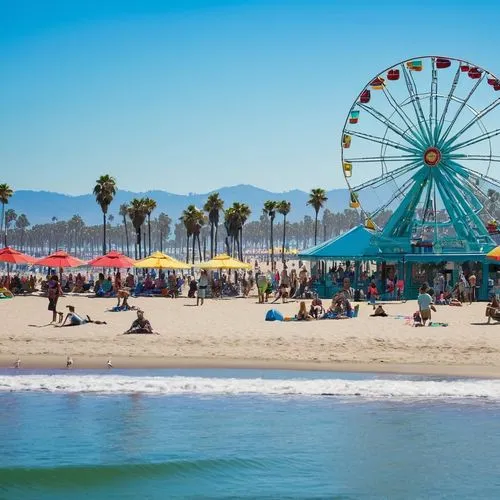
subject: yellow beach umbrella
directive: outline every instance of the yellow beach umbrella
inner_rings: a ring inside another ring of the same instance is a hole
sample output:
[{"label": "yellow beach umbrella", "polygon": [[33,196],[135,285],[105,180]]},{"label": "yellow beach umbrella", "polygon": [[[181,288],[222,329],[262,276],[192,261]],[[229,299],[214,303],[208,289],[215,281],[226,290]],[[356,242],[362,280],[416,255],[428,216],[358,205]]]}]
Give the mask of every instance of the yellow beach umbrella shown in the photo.
[{"label": "yellow beach umbrella", "polygon": [[497,246],[497,247],[490,251],[486,256],[487,258],[495,260],[500,261],[500,246]]},{"label": "yellow beach umbrella", "polygon": [[191,266],[161,252],[155,252],[144,259],[137,261],[134,265],[134,267],[139,268],[164,269],[190,269]]},{"label": "yellow beach umbrella", "polygon": [[226,254],[220,254],[215,257],[209,261],[198,264],[197,268],[198,267],[202,269],[251,269],[251,265],[240,261],[231,257]]}]

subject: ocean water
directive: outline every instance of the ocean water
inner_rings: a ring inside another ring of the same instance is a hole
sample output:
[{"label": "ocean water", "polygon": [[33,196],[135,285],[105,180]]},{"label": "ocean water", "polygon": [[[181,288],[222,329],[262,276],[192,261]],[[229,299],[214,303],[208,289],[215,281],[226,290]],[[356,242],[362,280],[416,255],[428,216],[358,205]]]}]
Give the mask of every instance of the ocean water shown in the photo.
[{"label": "ocean water", "polygon": [[500,498],[500,380],[306,372],[241,370],[166,370],[94,372],[80,370],[43,372],[0,370],[0,499],[217,499],[222,498],[261,499],[334,499]]}]

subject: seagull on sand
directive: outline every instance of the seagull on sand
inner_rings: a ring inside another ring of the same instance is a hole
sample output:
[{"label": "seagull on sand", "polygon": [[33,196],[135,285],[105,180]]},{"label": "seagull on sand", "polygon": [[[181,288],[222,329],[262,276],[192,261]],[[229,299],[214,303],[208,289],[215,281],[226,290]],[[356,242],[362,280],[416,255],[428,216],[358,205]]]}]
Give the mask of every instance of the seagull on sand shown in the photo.
[{"label": "seagull on sand", "polygon": [[14,368],[18,369],[19,367],[20,369],[21,361],[19,357],[15,362],[14,364]]},{"label": "seagull on sand", "polygon": [[69,356],[67,356],[66,367],[69,368],[67,369],[72,368],[73,364],[73,359]]},{"label": "seagull on sand", "polygon": [[107,367],[109,368],[113,368],[113,366],[111,362],[111,359],[108,359],[107,363]]}]

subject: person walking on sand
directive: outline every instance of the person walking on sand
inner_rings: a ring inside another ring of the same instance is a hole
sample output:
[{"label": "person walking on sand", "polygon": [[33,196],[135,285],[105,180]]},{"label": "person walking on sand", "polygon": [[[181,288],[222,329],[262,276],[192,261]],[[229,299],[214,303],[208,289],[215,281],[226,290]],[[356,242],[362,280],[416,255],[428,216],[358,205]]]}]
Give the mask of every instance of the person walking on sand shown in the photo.
[{"label": "person walking on sand", "polygon": [[57,311],[57,304],[59,297],[63,295],[62,289],[57,275],[53,274],[48,283],[48,301],[49,299],[48,310],[53,313],[52,323],[55,323],[57,321],[57,317],[59,314],[59,322],[62,322],[63,317],[63,313]]},{"label": "person walking on sand", "polygon": [[469,285],[469,304],[470,304],[474,301],[476,301],[476,287],[477,279],[474,273],[473,272],[469,275],[468,279]]},{"label": "person walking on sand", "polygon": [[431,296],[428,292],[428,287],[424,285],[420,288],[420,292],[417,300],[422,321],[423,326],[425,326],[428,320],[431,325],[431,309],[435,311],[436,310],[433,304],[433,300]]},{"label": "person walking on sand", "polygon": [[208,280],[207,271],[203,269],[201,271],[200,277],[198,281],[197,305],[203,305],[206,294],[206,292],[208,285]]}]

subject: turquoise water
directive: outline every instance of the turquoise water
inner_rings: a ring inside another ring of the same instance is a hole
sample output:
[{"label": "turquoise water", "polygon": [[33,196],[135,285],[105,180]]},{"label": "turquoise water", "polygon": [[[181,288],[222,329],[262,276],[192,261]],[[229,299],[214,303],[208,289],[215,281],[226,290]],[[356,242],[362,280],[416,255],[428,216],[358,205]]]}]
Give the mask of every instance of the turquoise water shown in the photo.
[{"label": "turquoise water", "polygon": [[0,499],[94,499],[181,498],[196,499],[227,498],[354,499],[363,498],[500,498],[500,382],[496,381],[330,373],[192,370],[118,371],[102,373],[78,371],[30,372],[0,371]]}]

